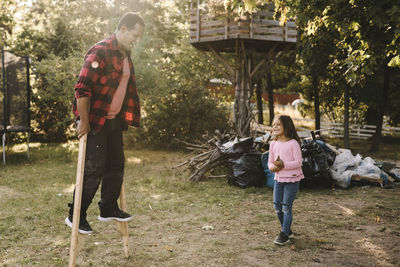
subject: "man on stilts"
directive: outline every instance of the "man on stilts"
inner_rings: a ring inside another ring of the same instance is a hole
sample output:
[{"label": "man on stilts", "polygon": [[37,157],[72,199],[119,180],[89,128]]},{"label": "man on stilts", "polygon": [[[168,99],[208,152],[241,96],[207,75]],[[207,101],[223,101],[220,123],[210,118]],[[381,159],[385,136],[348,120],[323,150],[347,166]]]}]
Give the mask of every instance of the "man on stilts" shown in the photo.
[{"label": "man on stilts", "polygon": [[[145,24],[137,14],[129,12],[121,17],[115,33],[91,47],[87,53],[75,89],[75,96],[73,111],[78,121],[78,139],[87,134],[87,141],[79,225],[79,234],[89,234],[93,231],[86,218],[86,212],[94,197],[101,182],[101,199],[99,203],[100,213],[98,220],[105,222],[113,220],[124,222],[131,220],[132,216],[118,207],[118,200],[123,182],[124,168],[123,131],[127,130],[128,125],[139,127],[140,115],[140,104],[136,86],[136,82],[133,64],[131,58],[131,46],[139,40],[143,33]],[[74,202],[67,204],[70,208],[69,215],[64,221],[68,226],[72,228]]]}]

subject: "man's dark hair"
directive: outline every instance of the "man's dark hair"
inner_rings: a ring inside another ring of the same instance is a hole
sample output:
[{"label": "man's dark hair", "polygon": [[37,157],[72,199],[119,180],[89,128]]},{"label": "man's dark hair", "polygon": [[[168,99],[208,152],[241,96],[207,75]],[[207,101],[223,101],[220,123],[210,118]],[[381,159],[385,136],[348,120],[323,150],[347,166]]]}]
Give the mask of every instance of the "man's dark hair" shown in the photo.
[{"label": "man's dark hair", "polygon": [[123,15],[120,20],[117,27],[117,30],[121,30],[120,29],[124,24],[129,30],[133,29],[136,24],[139,24],[144,27],[145,25],[144,21],[143,20],[140,16],[135,13],[131,12],[128,12]]}]

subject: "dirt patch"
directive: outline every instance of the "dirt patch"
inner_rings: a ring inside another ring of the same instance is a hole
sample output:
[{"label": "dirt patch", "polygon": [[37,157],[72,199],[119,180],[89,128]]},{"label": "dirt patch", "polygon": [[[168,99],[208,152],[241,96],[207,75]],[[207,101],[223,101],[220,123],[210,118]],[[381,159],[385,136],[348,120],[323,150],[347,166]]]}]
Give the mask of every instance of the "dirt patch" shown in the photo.
[{"label": "dirt patch", "polygon": [[[304,243],[311,242],[312,246],[318,247],[318,252],[312,259],[313,265],[368,266],[397,266],[400,262],[399,246],[400,242],[400,210],[396,206],[399,202],[400,187],[396,185],[396,188],[388,190],[377,187],[353,188],[354,193],[350,195],[330,196],[320,196],[314,201],[299,199],[301,206],[296,213],[296,224],[301,233],[299,237],[294,240],[294,246],[304,250]],[[388,203],[383,204],[380,198],[383,194],[392,196],[392,200],[388,199]],[[313,209],[307,212],[308,216],[298,214],[307,206]]]},{"label": "dirt patch", "polygon": [[[325,195],[310,189],[303,189],[295,203],[295,213],[293,229],[295,236],[287,246],[280,247],[273,244],[273,240],[279,232],[279,227],[272,208],[272,192],[267,192],[267,198],[256,195],[244,201],[233,210],[227,207],[212,205],[204,215],[203,219],[191,213],[178,215],[173,213],[167,218],[156,220],[141,216],[142,234],[140,240],[135,243],[139,250],[144,250],[151,254],[158,250],[164,251],[168,266],[358,266],[398,266],[400,262],[400,211],[398,207],[400,191],[400,186],[390,189],[366,186],[345,190],[329,191],[323,190]],[[204,225],[213,227],[209,230],[204,230]],[[153,266],[162,266],[157,263]]]},{"label": "dirt patch", "polygon": [[[78,258],[79,266],[265,266],[400,266],[400,182],[388,190],[375,185],[353,186],[347,189],[300,186],[300,191],[294,205],[293,238],[289,244],[281,247],[272,242],[280,230],[272,202],[272,188],[252,188],[242,189],[228,185],[224,179],[213,179],[196,183],[188,182],[188,175],[175,173],[170,167],[180,163],[183,155],[175,152],[144,151],[127,151],[128,162],[125,174],[125,187],[128,210],[135,218],[129,222],[130,255],[128,259],[123,258],[122,242],[114,223],[102,223],[97,220],[99,193],[88,211],[88,220],[94,230],[93,234],[87,237]],[[7,169],[7,183],[0,179],[0,197],[2,208],[0,212],[0,266],[67,266],[69,257],[70,229],[63,223],[68,211],[67,203],[72,199],[71,185],[76,174],[74,166],[66,166],[62,160],[50,162],[34,162],[26,167],[22,176],[20,167]]]},{"label": "dirt patch", "polygon": [[0,200],[7,200],[11,198],[14,198],[22,196],[22,193],[19,192],[9,187],[5,186],[0,186]]}]

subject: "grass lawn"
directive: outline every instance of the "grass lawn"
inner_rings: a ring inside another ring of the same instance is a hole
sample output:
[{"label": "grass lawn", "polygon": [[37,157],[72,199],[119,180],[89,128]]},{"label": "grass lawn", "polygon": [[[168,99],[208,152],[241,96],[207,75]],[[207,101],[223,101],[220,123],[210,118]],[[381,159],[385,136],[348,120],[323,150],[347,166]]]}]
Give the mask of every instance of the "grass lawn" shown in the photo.
[{"label": "grass lawn", "polygon": [[[184,153],[126,148],[126,153],[125,190],[127,194],[128,211],[135,216],[129,224],[130,244],[130,256],[127,260],[123,256],[122,242],[114,223],[103,223],[97,220],[99,195],[97,194],[88,212],[88,220],[94,230],[93,234],[85,238],[85,243],[78,257],[79,266],[381,266],[400,266],[400,185],[386,190],[376,186],[355,186],[345,190],[318,187],[302,188],[294,205],[294,237],[289,245],[282,247],[274,245],[273,240],[280,230],[272,204],[272,189],[266,187],[242,189],[228,185],[224,179],[218,178],[197,183],[189,182],[187,173],[181,174],[170,168],[183,161]],[[71,201],[76,172],[77,141],[65,144],[32,144],[31,161],[27,160],[22,146],[9,147],[7,164],[0,167],[0,266],[68,266],[71,229],[63,224],[67,213],[67,203]]]}]

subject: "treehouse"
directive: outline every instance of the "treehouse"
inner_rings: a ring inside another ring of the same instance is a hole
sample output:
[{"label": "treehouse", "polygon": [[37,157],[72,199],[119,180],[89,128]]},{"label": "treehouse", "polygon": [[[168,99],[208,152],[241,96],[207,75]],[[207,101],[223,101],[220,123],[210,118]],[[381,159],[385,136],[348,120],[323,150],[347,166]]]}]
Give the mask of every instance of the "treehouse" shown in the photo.
[{"label": "treehouse", "polygon": [[[193,46],[211,57],[211,62],[216,65],[225,78],[231,81],[235,88],[234,124],[238,135],[244,137],[250,135],[250,123],[253,118],[250,108],[250,100],[254,83],[258,81],[268,66],[280,55],[289,49],[295,48],[297,37],[297,31],[294,21],[288,21],[282,25],[278,20],[274,20],[274,5],[265,5],[257,12],[240,16],[232,14],[224,10],[210,10],[206,5],[202,4],[198,0],[197,5],[190,5],[190,42]],[[234,60],[227,59],[223,54],[229,54]]]}]

